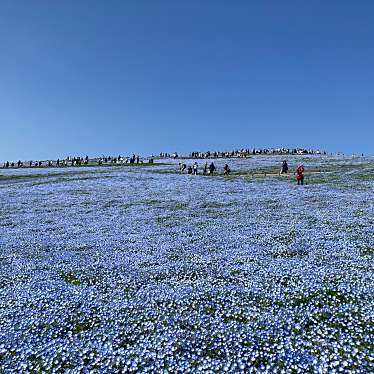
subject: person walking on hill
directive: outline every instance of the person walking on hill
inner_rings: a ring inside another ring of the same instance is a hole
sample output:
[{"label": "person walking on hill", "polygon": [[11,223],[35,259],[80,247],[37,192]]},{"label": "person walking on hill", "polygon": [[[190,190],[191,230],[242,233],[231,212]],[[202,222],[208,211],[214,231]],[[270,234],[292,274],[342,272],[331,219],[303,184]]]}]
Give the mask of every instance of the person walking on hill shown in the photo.
[{"label": "person walking on hill", "polygon": [[179,164],[180,166],[180,172],[183,173],[187,166],[185,163],[181,163]]},{"label": "person walking on hill", "polygon": [[204,166],[203,173],[203,175],[207,175],[208,173],[208,163],[206,162]]},{"label": "person walking on hill", "polygon": [[193,165],[193,175],[197,175],[198,173],[198,165],[196,161]]},{"label": "person walking on hill", "polygon": [[305,170],[303,165],[301,163],[297,168],[295,174],[296,174],[297,184],[300,185],[300,184],[303,185],[304,183],[304,172]]},{"label": "person walking on hill", "polygon": [[286,160],[284,160],[282,164],[282,166],[280,174],[287,174],[288,172],[288,165]]},{"label": "person walking on hill", "polygon": [[216,168],[213,162],[211,162],[209,166],[209,173],[210,175],[214,175],[214,170],[215,172]]},{"label": "person walking on hill", "polygon": [[224,175],[227,176],[230,174],[231,170],[228,165],[229,164],[225,164],[224,167]]}]

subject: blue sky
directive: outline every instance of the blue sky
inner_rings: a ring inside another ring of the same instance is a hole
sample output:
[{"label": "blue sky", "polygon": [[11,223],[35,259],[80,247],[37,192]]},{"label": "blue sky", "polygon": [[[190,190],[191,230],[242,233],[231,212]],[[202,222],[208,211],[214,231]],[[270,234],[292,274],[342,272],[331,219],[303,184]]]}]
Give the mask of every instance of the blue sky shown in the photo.
[{"label": "blue sky", "polygon": [[193,150],[226,149],[245,147],[297,146],[321,148],[333,152],[373,154],[374,118],[374,1],[332,1],[223,1],[219,0],[193,1],[152,0],[116,1],[70,0],[60,1],[2,1],[0,5],[0,161],[8,160],[63,157],[67,155],[147,154],[169,151],[187,152]]}]

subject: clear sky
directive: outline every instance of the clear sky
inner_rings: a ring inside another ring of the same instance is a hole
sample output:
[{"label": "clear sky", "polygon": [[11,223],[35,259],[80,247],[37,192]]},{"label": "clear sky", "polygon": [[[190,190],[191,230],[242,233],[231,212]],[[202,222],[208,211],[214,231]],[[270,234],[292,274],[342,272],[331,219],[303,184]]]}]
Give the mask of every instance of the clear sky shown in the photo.
[{"label": "clear sky", "polygon": [[0,0],[0,162],[8,160],[64,157],[68,155],[139,154],[247,147],[296,146],[320,148],[335,152],[374,154],[374,0],[249,1],[207,0],[108,0],[34,1]]}]

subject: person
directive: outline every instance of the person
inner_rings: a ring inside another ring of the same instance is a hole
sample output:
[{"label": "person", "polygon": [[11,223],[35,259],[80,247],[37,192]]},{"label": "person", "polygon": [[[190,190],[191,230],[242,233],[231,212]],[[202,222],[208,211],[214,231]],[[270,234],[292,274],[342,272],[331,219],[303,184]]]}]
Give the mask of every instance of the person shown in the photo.
[{"label": "person", "polygon": [[192,169],[191,165],[189,165],[187,171],[188,174],[192,174]]},{"label": "person", "polygon": [[196,161],[193,165],[193,175],[197,175],[198,173],[198,165]]},{"label": "person", "polygon": [[211,164],[209,166],[209,174],[212,175],[213,175],[215,170],[216,170],[216,168],[213,162],[211,162]]},{"label": "person", "polygon": [[282,166],[280,174],[287,174],[288,172],[288,165],[286,160],[284,160],[282,164]]},{"label": "person", "polygon": [[225,176],[229,175],[231,171],[228,165],[229,164],[225,164],[224,167],[224,175],[227,175]]},{"label": "person", "polygon": [[183,173],[186,168],[187,167],[185,163],[180,163],[180,172]]},{"label": "person", "polygon": [[208,171],[208,164],[206,161],[203,171],[203,175],[207,175]]},{"label": "person", "polygon": [[296,173],[297,184],[300,185],[300,184],[303,185],[304,183],[304,172],[305,170],[303,165],[301,164],[297,167],[295,175]]}]

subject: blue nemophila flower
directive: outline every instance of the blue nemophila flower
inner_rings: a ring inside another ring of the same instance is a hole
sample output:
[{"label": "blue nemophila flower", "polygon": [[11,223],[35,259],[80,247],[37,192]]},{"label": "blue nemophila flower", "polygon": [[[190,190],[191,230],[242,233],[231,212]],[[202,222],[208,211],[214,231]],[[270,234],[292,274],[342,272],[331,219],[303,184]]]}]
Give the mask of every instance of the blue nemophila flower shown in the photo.
[{"label": "blue nemophila flower", "polygon": [[[299,189],[286,179],[256,177],[227,179],[173,174],[174,166],[161,166],[150,169],[93,168],[89,174],[30,178],[13,183],[4,181],[0,188],[0,371],[9,372],[186,372],[301,372],[368,372],[372,364],[374,285],[372,262],[374,243],[372,232],[374,206],[371,198],[373,181],[358,178],[370,164],[356,160],[308,157],[304,164],[317,168],[346,169],[350,171],[310,177],[310,184]],[[270,157],[233,161],[232,170],[251,170],[270,167],[280,160]]]}]

